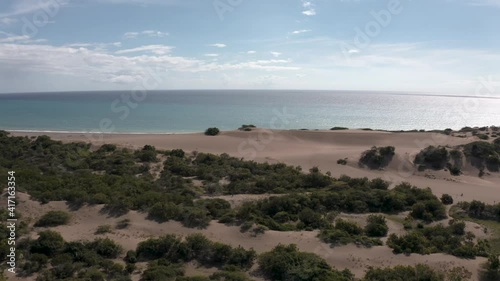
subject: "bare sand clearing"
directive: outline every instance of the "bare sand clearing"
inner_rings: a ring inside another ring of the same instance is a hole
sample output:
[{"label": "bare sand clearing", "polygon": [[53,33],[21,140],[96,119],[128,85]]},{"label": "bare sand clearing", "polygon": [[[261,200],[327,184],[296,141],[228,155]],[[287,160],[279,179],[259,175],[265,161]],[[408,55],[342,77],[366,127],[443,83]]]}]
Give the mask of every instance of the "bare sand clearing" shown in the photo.
[{"label": "bare sand clearing", "polygon": [[[472,137],[460,138],[431,133],[396,133],[354,130],[344,131],[273,131],[260,129],[249,132],[236,131],[224,132],[217,136],[211,137],[200,134],[143,135],[123,134],[112,134],[102,135],[102,141],[96,136],[74,133],[28,133],[16,132],[12,135],[29,137],[45,134],[55,139],[66,142],[77,141],[91,141],[96,145],[112,143],[131,148],[139,148],[147,144],[153,145],[160,149],[170,149],[181,148],[187,151],[195,151],[215,153],[227,153],[232,156],[258,161],[267,161],[271,163],[283,162],[292,165],[301,165],[305,170],[317,165],[323,172],[330,171],[334,177],[344,174],[354,177],[383,178],[395,184],[404,180],[420,187],[430,187],[437,196],[446,193],[453,195],[455,201],[480,200],[489,203],[500,202],[500,178],[498,174],[488,175],[482,178],[477,177],[478,171],[468,166],[464,175],[453,177],[447,172],[417,172],[412,168],[411,161],[417,152],[429,145],[459,145],[478,140]],[[120,218],[109,217],[99,212],[102,206],[85,206],[73,213],[72,222],[67,226],[55,227],[67,240],[95,239],[94,232],[99,225],[108,224],[113,226],[120,220],[127,218],[131,220],[131,226],[106,235],[120,243],[125,250],[134,249],[139,242],[147,238],[170,233],[181,235],[200,232],[212,240],[247,248],[253,248],[259,252],[267,251],[280,243],[286,244],[295,243],[301,250],[317,253],[338,269],[348,268],[361,277],[368,266],[392,266],[400,264],[407,265],[418,263],[425,263],[440,269],[447,269],[453,266],[463,266],[476,275],[484,259],[466,260],[443,254],[421,255],[394,255],[387,246],[374,247],[369,249],[350,245],[331,248],[316,237],[317,232],[284,232],[268,231],[264,234],[254,237],[247,233],[241,233],[239,228],[212,222],[208,228],[203,230],[184,228],[179,222],[170,222],[159,224],[145,219],[145,215],[132,211]],[[384,171],[372,171],[358,167],[357,162],[361,153],[374,145],[378,146],[391,145],[396,147],[396,157]],[[34,219],[49,210],[69,210],[63,202],[52,202],[45,205],[29,200],[28,195],[20,195],[24,202],[18,207],[24,217]],[[235,206],[246,200],[255,200],[267,195],[250,196],[238,195],[227,199]],[[399,233],[403,231],[401,224],[394,220],[387,220],[391,233]],[[485,237],[480,226],[468,222],[467,229],[480,237]],[[367,217],[364,215],[341,215],[362,224]],[[344,166],[336,164],[337,160],[347,158],[348,164]],[[189,273],[197,272],[196,266],[190,266]]]}]

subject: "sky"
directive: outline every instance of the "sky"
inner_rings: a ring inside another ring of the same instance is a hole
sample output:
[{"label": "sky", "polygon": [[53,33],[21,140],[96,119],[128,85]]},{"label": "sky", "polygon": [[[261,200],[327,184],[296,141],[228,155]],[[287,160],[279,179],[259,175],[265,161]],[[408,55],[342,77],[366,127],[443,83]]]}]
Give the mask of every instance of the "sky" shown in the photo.
[{"label": "sky", "polygon": [[1,0],[0,5],[0,93],[56,91],[118,90],[141,89],[151,90],[174,89],[295,89],[396,91],[475,95],[482,86],[484,95],[500,96],[500,0],[196,0]]}]

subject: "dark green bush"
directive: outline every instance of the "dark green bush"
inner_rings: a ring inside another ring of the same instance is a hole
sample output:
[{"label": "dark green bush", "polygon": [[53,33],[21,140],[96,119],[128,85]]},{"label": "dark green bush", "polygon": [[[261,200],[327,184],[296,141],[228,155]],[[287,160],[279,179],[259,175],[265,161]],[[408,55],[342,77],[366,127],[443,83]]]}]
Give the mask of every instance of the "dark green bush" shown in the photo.
[{"label": "dark green bush", "polygon": [[68,223],[70,219],[70,215],[67,213],[63,211],[49,211],[40,218],[34,225],[36,227],[53,227],[61,225],[64,225]]},{"label": "dark green bush", "polygon": [[449,205],[453,204],[453,199],[451,195],[447,194],[443,194],[441,197],[441,202],[445,205]]},{"label": "dark green bush", "polygon": [[412,206],[412,210],[410,214],[413,218],[420,219],[429,222],[445,219],[446,217],[446,210],[443,204],[437,199],[428,200],[417,203]]},{"label": "dark green bush", "polygon": [[256,126],[251,124],[248,125],[244,124],[242,126],[238,128],[238,130],[243,131],[250,131],[255,128],[256,128]]},{"label": "dark green bush", "polygon": [[332,268],[330,266],[327,262],[315,254],[309,253],[299,252],[295,245],[278,245],[272,251],[261,254],[258,261],[260,268],[267,278],[274,280],[281,280],[285,281],[292,280],[324,280],[347,281],[351,281],[354,276],[349,270],[339,271]]},{"label": "dark green bush", "polygon": [[116,258],[122,251],[122,247],[114,242],[114,241],[108,238],[99,238],[90,243],[90,247],[99,255],[105,258],[111,258],[109,259]]},{"label": "dark green bush", "polygon": [[498,172],[500,169],[500,146],[494,143],[490,143],[481,141],[470,143],[464,146],[464,153],[471,164],[480,170],[487,169],[493,172]]},{"label": "dark green bush", "polygon": [[382,237],[386,236],[388,232],[388,228],[385,217],[381,215],[370,215],[367,220],[367,224],[364,229],[365,234],[370,237]]},{"label": "dark green bush", "polygon": [[359,161],[359,165],[365,166],[371,169],[379,169],[385,167],[390,163],[392,159],[395,154],[395,148],[391,146],[383,147],[378,147],[374,146],[369,150],[363,152]]},{"label": "dark green bush", "polygon": [[31,247],[31,251],[34,253],[38,253],[43,254],[49,257],[53,257],[57,253],[63,249],[64,245],[64,240],[61,235],[57,232],[48,230],[49,231],[44,231],[39,233],[39,237],[33,244]]},{"label": "dark green bush", "polygon": [[439,147],[429,146],[418,153],[415,158],[414,163],[418,165],[422,165],[425,167],[431,167],[432,169],[439,170],[444,168],[448,162],[449,158],[449,153],[445,147]]},{"label": "dark green bush", "polygon": [[345,159],[339,159],[338,161],[337,159],[337,164],[342,165],[346,165],[347,164],[347,160]]},{"label": "dark green bush", "polygon": [[214,136],[218,135],[220,131],[219,130],[218,128],[214,127],[210,128],[209,128],[205,131],[205,135],[210,136]]}]

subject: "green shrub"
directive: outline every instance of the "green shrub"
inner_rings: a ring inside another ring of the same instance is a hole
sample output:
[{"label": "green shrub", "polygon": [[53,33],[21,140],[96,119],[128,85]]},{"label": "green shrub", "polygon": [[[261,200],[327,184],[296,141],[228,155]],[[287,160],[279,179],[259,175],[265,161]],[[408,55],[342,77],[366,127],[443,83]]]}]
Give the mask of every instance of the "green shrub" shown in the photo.
[{"label": "green shrub", "polygon": [[489,136],[485,134],[478,134],[475,136],[482,140],[488,140],[489,138]]},{"label": "green shrub", "polygon": [[94,234],[98,235],[107,233],[111,233],[112,231],[111,226],[109,225],[102,225],[98,226],[98,227],[94,233]]},{"label": "green shrub", "polygon": [[248,125],[244,124],[242,126],[238,128],[238,130],[243,131],[250,131],[255,128],[256,128],[256,126],[251,124]]},{"label": "green shrub", "polygon": [[269,252],[264,253],[259,256],[258,262],[260,268],[267,278],[274,280],[325,280],[348,281],[354,277],[352,273],[348,270],[338,271],[330,267],[330,265],[324,260],[318,256],[312,253],[299,252],[295,245],[279,245]]},{"label": "green shrub", "polygon": [[99,255],[105,258],[116,258],[122,251],[122,247],[114,242],[114,241],[108,238],[99,238],[90,243],[90,247]]},{"label": "green shrub", "polygon": [[44,231],[39,233],[38,239],[32,244],[31,251],[33,253],[38,253],[43,254],[49,257],[53,257],[57,253],[63,249],[64,245],[64,240],[61,235],[57,232],[48,230],[49,231]]},{"label": "green shrub", "polygon": [[445,205],[449,205],[453,204],[453,199],[451,195],[447,194],[443,194],[441,197],[441,202]]},{"label": "green shrub", "polygon": [[449,158],[449,153],[445,147],[439,147],[429,146],[418,153],[415,158],[414,163],[418,165],[422,165],[425,167],[431,167],[432,169],[439,170],[444,168],[448,162]]},{"label": "green shrub", "polygon": [[125,229],[129,227],[130,225],[130,219],[124,219],[117,222],[116,227],[118,229]]},{"label": "green shrub", "polygon": [[377,147],[375,146],[368,150],[362,153],[359,163],[361,166],[365,166],[371,169],[379,169],[385,167],[390,163],[392,159],[395,154],[395,148],[391,146],[383,147]]},{"label": "green shrub", "polygon": [[370,215],[367,220],[367,224],[364,229],[365,234],[370,237],[382,237],[386,236],[388,232],[388,228],[385,217],[381,215]]},{"label": "green shrub", "polygon": [[160,222],[165,222],[171,220],[176,220],[180,217],[182,212],[181,208],[173,203],[169,202],[163,203],[165,202],[158,202],[151,207],[148,212],[148,219],[151,219]]},{"label": "green shrub", "polygon": [[338,161],[337,159],[337,164],[342,165],[346,165],[347,164],[347,160],[345,159],[339,159]]},{"label": "green shrub", "polygon": [[135,264],[137,261],[137,256],[136,251],[132,250],[128,250],[130,251],[127,251],[125,259],[126,262],[131,264]]},{"label": "green shrub", "polygon": [[70,219],[70,215],[67,213],[63,211],[49,211],[38,220],[34,225],[36,227],[53,227],[61,225],[64,225],[68,223]]},{"label": "green shrub", "polygon": [[218,128],[214,127],[213,128],[209,128],[205,131],[205,135],[210,136],[215,136],[219,134],[220,132]]},{"label": "green shrub", "polygon": [[487,169],[493,172],[498,172],[500,169],[500,146],[494,143],[490,143],[481,141],[477,141],[468,144],[464,146],[464,153],[471,164],[480,170]]},{"label": "green shrub", "polygon": [[446,210],[443,204],[439,200],[435,199],[436,200],[428,200],[416,203],[412,206],[412,210],[410,214],[413,218],[423,220],[427,222],[433,222],[431,221],[441,220],[446,218]]},{"label": "green shrub", "polygon": [[329,130],[348,130],[348,128],[344,127],[334,127]]}]

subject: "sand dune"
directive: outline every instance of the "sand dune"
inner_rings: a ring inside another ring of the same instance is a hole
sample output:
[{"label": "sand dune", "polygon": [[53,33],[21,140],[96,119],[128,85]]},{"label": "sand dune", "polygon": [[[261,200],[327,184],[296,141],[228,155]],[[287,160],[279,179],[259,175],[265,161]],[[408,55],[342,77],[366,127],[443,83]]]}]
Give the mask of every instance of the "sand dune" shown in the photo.
[{"label": "sand dune", "polygon": [[[65,142],[93,140],[96,146],[105,143],[112,143],[131,148],[139,148],[147,144],[153,145],[160,149],[170,149],[181,148],[187,151],[195,151],[215,153],[227,153],[232,156],[249,160],[262,161],[273,163],[282,162],[292,165],[299,165],[305,170],[317,165],[323,172],[330,171],[334,177],[344,174],[354,177],[383,178],[396,184],[404,180],[420,187],[430,187],[437,196],[446,193],[453,195],[455,201],[470,201],[475,199],[490,203],[500,202],[500,174],[494,174],[479,178],[474,167],[466,167],[464,175],[454,177],[443,171],[415,172],[411,163],[416,153],[429,145],[442,145],[455,146],[478,140],[472,137],[462,138],[430,133],[396,133],[354,130],[344,131],[273,131],[260,129],[249,132],[236,131],[224,132],[217,136],[211,137],[200,134],[141,135],[123,134],[113,134],[103,135],[102,141],[96,141],[85,134],[69,133],[47,133],[51,138]],[[318,239],[316,231],[306,232],[286,232],[268,231],[264,234],[255,237],[248,233],[241,233],[239,227],[212,222],[207,229],[202,230],[185,228],[180,223],[171,221],[161,224],[144,219],[147,215],[132,211],[120,218],[108,217],[100,212],[101,206],[85,206],[75,212],[71,212],[73,217],[70,225],[53,228],[61,233],[66,240],[91,240],[95,238],[94,232],[99,225],[108,224],[113,226],[120,220],[127,218],[132,222],[128,229],[116,229],[111,233],[106,235],[121,244],[125,250],[135,249],[138,243],[150,237],[155,237],[169,233],[183,235],[200,232],[212,240],[247,248],[253,248],[260,253],[271,249],[280,243],[286,244],[295,243],[303,251],[313,252],[321,256],[338,269],[348,268],[358,276],[362,276],[368,266],[380,266],[409,265],[417,263],[425,263],[439,269],[446,269],[455,266],[463,266],[476,275],[484,259],[466,260],[443,254],[421,255],[394,255],[388,246],[373,247],[369,249],[351,245],[332,248]],[[379,146],[391,145],[396,147],[396,155],[390,165],[382,171],[367,170],[358,166],[357,162],[361,153],[374,145]],[[19,209],[25,219],[32,218],[32,221],[49,210],[69,210],[64,202],[52,202],[43,206],[29,199],[27,194],[20,194],[21,202]],[[269,195],[222,196],[235,207],[247,200],[255,200]],[[395,220],[387,220],[391,233],[402,233],[404,228]],[[467,230],[474,232],[479,237],[486,237],[480,226],[467,222]],[[362,224],[367,215],[343,215],[342,216]],[[198,269],[192,264],[188,271],[192,274],[211,271],[207,269]],[[42,134],[15,132],[16,136],[36,136]],[[347,158],[348,165],[338,165],[336,160]],[[43,229],[34,229],[32,235],[36,236],[36,232]]]},{"label": "sand dune", "polygon": [[[444,171],[431,171],[419,172],[415,170],[411,162],[419,151],[429,145],[443,145],[454,146],[468,143],[479,139],[473,137],[461,138],[435,133],[423,132],[415,133],[411,132],[395,133],[376,131],[351,130],[341,131],[300,131],[292,130],[284,131],[276,130],[258,129],[250,132],[236,131],[223,132],[215,137],[206,136],[200,133],[190,134],[116,134],[90,135],[74,133],[44,133],[55,139],[65,141],[93,141],[97,145],[104,143],[113,143],[132,148],[139,148],[147,144],[153,145],[160,149],[170,149],[181,148],[187,151],[197,151],[221,154],[226,153],[235,157],[258,161],[266,161],[271,163],[282,162],[292,165],[299,165],[305,170],[317,165],[323,172],[330,171],[334,177],[344,174],[354,177],[366,177],[370,178],[381,177],[395,184],[406,181],[420,187],[430,187],[437,196],[447,192],[453,196],[455,201],[465,201],[478,200],[493,204],[500,201],[500,174],[498,173],[479,178],[477,169],[467,166],[463,175],[456,177]],[[361,153],[374,145],[379,146],[391,145],[396,147],[396,155],[390,165],[382,171],[359,168],[357,162]],[[36,136],[42,133],[32,133],[16,132],[12,135],[25,136]],[[338,159],[347,158],[348,165],[343,166],[336,163]]]}]

